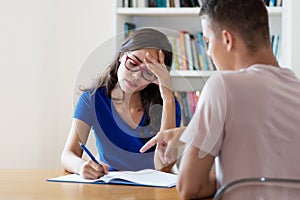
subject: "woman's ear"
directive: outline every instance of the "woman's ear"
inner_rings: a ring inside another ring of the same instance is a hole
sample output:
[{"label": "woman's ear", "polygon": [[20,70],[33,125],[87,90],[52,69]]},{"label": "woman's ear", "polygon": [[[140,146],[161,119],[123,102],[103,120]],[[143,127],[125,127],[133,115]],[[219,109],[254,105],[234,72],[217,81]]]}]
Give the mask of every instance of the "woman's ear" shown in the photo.
[{"label": "woman's ear", "polygon": [[227,47],[227,51],[228,51],[232,50],[234,42],[234,38],[231,32],[226,31],[228,30],[223,30],[222,33],[223,44]]}]

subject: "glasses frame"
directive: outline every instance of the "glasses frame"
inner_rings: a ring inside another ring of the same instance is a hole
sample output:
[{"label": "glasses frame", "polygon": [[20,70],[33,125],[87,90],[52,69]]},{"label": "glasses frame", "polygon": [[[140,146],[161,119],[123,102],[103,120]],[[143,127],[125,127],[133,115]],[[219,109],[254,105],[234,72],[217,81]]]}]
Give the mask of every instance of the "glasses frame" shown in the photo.
[{"label": "glasses frame", "polygon": [[[126,69],[132,72],[136,72],[141,71],[142,77],[146,80],[150,82],[152,82],[156,80],[157,78],[151,71],[146,69],[142,67],[141,68],[141,64],[139,62],[132,58],[128,55],[126,55],[125,63],[124,64]],[[138,68],[136,70],[128,67],[126,63],[127,63],[128,60],[132,61]],[[149,72],[154,75],[153,79],[147,79],[144,74],[144,72],[150,73]]]}]

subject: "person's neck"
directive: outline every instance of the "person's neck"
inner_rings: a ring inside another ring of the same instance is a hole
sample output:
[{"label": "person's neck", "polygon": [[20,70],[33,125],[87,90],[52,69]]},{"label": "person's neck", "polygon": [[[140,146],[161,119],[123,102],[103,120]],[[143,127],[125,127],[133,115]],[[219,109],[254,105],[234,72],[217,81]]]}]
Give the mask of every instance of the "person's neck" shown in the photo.
[{"label": "person's neck", "polygon": [[253,65],[258,64],[268,65],[276,67],[279,67],[279,64],[275,57],[271,48],[260,48],[259,50],[254,53],[250,53],[245,51],[245,53],[241,54],[240,55],[236,61],[235,65],[234,70],[239,70],[243,68],[247,68]]},{"label": "person's neck", "polygon": [[128,107],[129,109],[140,110],[142,108],[141,97],[140,92],[137,92],[133,93],[129,95],[125,95],[125,102],[124,102]]}]

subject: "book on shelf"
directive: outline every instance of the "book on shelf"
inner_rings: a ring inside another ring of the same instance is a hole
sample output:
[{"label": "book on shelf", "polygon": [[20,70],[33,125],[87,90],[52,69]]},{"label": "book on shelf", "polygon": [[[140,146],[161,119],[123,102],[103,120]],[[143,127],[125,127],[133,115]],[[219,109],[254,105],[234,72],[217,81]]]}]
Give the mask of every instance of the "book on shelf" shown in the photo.
[{"label": "book on shelf", "polygon": [[183,65],[179,66],[179,69],[186,70],[188,70],[187,52],[186,48],[185,39],[185,35],[186,31],[183,31],[183,30],[179,32],[180,49],[182,64]]},{"label": "book on shelf", "polygon": [[199,54],[197,46],[197,40],[194,39],[194,36],[191,40],[192,53],[193,61],[193,68],[196,70],[201,70],[199,58],[198,54],[199,56]]},{"label": "book on shelf", "polygon": [[210,66],[209,65],[209,60],[210,58],[208,57],[206,51],[207,53],[207,46],[205,45],[205,41],[204,41],[202,32],[198,32],[196,33],[197,37],[197,41],[199,46],[198,50],[199,48],[199,52],[201,55],[202,60],[203,64],[203,69],[209,71],[207,70],[211,70]]},{"label": "book on shelf", "polygon": [[200,7],[200,5],[201,1],[195,0],[180,0],[180,7]]},{"label": "book on shelf", "polygon": [[179,70],[179,54],[177,44],[177,38],[172,36],[168,36],[168,39],[171,45],[172,45],[173,51],[173,60],[171,68],[173,70]]},{"label": "book on shelf", "polygon": [[[122,0],[122,7],[127,8],[136,8],[155,7],[163,7],[168,8],[177,7],[175,8],[184,7],[200,7],[202,4],[201,0]],[[266,6],[273,7],[283,6],[282,5],[282,0],[263,0]]]},{"label": "book on shelf", "polygon": [[[156,0],[156,7],[167,7],[167,0]],[[169,4],[169,3],[168,2],[168,4]]]},{"label": "book on shelf", "polygon": [[167,8],[178,7],[200,7],[201,3],[201,0],[122,0],[122,7],[129,8],[134,8],[153,7],[162,7]]},{"label": "book on shelf", "polygon": [[282,6],[282,0],[277,0],[276,2],[276,6]]},{"label": "book on shelf", "polygon": [[189,107],[187,100],[186,93],[187,92],[174,92],[175,95],[179,103],[180,103],[181,111],[182,115],[181,113],[182,118],[181,123],[182,126],[187,126],[191,118],[190,115],[188,107]]},{"label": "book on shelf", "polygon": [[269,2],[269,6],[272,7],[276,6],[276,0],[270,0]]},{"label": "book on shelf", "polygon": [[112,171],[108,173],[110,174],[105,175],[100,178],[92,180],[90,179],[83,179],[80,175],[76,174],[71,174],[58,177],[52,178],[47,179],[47,181],[54,182],[66,182],[75,183],[98,184],[120,184],[125,185],[142,186],[161,187],[170,188],[175,186],[177,179],[177,175],[159,171],[152,169],[144,169],[146,170],[134,171]]},{"label": "book on shelf", "polygon": [[137,2],[137,7],[142,8],[144,8],[148,6],[148,4],[147,0],[136,0]]},{"label": "book on shelf", "polygon": [[282,0],[263,0],[263,2],[264,2],[266,6],[273,7],[278,6],[282,6]]},{"label": "book on shelf", "polygon": [[175,70],[216,70],[211,59],[207,54],[207,48],[206,44],[203,39],[202,33],[198,32],[194,35],[184,30],[180,30],[177,35],[173,36],[168,36],[169,41],[172,46],[173,52],[173,58],[172,69]]},{"label": "book on shelf", "polygon": [[133,31],[135,30],[136,26],[134,23],[125,22],[124,25],[124,34],[125,38],[129,36],[132,32]]},{"label": "book on shelf", "polygon": [[198,100],[201,92],[199,91],[193,91],[183,92],[175,91],[174,93],[181,107],[182,119],[182,126],[187,126],[191,119],[195,111]]},{"label": "book on shelf", "polygon": [[181,42],[179,36],[177,36],[175,37],[176,45],[173,46],[173,53],[174,51],[177,58],[177,62],[178,60],[177,64],[175,59],[175,64],[174,69],[178,70],[182,69],[183,64],[182,55]]},{"label": "book on shelf", "polygon": [[150,0],[146,1],[148,2],[148,7],[157,7],[157,3],[156,0]]},{"label": "book on shelf", "polygon": [[[205,53],[203,53],[207,58],[208,70],[212,70],[210,71],[216,70],[216,69],[213,63],[211,58],[210,57],[207,53],[208,47],[208,43],[203,39],[202,42],[203,42],[203,46],[205,50]],[[202,33],[202,38],[203,38],[203,34]]]},{"label": "book on shelf", "polygon": [[140,7],[141,8],[148,7],[148,0],[122,0],[122,7],[125,8],[136,8]]},{"label": "book on shelf", "polygon": [[185,39],[184,41],[186,52],[187,65],[187,69],[192,70],[194,69],[193,64],[193,60],[192,45],[191,46],[192,35],[188,32],[184,32],[184,39]]},{"label": "book on shelf", "polygon": [[271,43],[273,52],[276,58],[279,59],[280,42],[280,35],[278,34],[274,34],[272,35],[271,36]]}]

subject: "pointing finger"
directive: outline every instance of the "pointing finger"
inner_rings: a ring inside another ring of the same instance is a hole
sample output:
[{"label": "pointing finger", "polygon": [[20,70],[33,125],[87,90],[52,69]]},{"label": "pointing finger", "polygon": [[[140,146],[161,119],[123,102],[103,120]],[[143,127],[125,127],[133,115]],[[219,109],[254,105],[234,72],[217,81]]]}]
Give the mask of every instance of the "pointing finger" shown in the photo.
[{"label": "pointing finger", "polygon": [[143,153],[149,149],[153,146],[158,142],[158,136],[156,136],[154,137],[147,142],[140,150],[141,153]]}]

